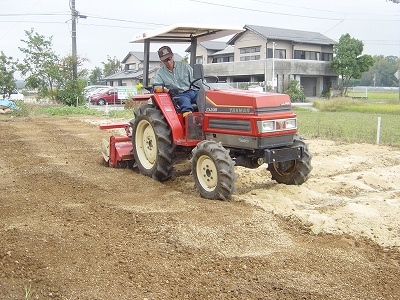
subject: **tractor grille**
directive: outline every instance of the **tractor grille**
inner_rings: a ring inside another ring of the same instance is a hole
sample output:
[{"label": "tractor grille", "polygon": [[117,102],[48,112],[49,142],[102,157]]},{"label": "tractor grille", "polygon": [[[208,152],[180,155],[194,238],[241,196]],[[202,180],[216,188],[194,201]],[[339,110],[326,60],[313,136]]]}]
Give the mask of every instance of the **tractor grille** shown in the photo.
[{"label": "tractor grille", "polygon": [[250,121],[234,120],[214,119],[210,119],[209,122],[209,128],[217,129],[221,129],[237,131],[251,131],[251,126]]},{"label": "tractor grille", "polygon": [[283,135],[268,137],[266,137],[259,139],[259,147],[262,148],[272,148],[285,146],[290,145],[293,143],[294,135],[292,134],[288,134],[290,135]]}]

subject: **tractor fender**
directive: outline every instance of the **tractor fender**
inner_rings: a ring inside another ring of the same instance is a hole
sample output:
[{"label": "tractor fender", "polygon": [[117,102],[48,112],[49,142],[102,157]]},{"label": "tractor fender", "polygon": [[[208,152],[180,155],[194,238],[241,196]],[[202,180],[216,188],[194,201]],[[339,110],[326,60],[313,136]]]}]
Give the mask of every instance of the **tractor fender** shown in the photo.
[{"label": "tractor fender", "polygon": [[169,94],[167,93],[156,93],[151,96],[154,102],[162,112],[165,118],[171,129],[172,133],[173,142],[176,144],[184,138],[184,132],[183,125],[180,120],[177,113],[174,105]]}]

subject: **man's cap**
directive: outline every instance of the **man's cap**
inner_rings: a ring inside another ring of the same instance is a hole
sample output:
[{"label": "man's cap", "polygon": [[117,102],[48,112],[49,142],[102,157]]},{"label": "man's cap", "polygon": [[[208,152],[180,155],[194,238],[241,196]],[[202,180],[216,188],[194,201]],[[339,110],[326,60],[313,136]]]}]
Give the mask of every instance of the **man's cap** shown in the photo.
[{"label": "man's cap", "polygon": [[161,61],[162,61],[173,56],[173,53],[170,47],[168,46],[164,46],[162,47],[158,50],[158,54]]}]

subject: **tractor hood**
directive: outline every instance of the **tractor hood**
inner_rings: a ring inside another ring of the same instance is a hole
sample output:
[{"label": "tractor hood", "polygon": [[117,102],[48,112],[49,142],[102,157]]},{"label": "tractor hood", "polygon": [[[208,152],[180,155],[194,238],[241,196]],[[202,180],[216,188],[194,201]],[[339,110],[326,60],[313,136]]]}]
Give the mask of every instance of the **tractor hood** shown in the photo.
[{"label": "tractor hood", "polygon": [[288,111],[292,111],[290,97],[285,94],[258,92],[233,89],[231,90],[212,90],[206,91],[206,101],[205,112],[222,112],[242,114],[255,114],[271,112]]}]

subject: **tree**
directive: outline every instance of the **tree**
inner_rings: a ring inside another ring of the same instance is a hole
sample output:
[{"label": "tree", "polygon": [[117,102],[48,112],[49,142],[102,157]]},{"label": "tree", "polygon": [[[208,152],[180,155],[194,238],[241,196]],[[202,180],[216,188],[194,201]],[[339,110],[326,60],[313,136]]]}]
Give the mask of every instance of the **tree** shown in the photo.
[{"label": "tree", "polygon": [[0,85],[1,93],[8,94],[10,94],[12,90],[16,87],[14,76],[14,72],[16,71],[16,66],[17,62],[12,59],[14,58],[6,56],[2,50],[0,53]]},{"label": "tree", "polygon": [[101,68],[97,67],[95,67],[91,72],[89,79],[91,84],[101,84],[102,80],[101,81],[102,77],[103,77]]},{"label": "tree", "polygon": [[20,40],[26,44],[26,48],[20,47],[18,48],[26,55],[22,63],[18,64],[18,68],[23,76],[27,76],[26,81],[26,86],[32,88],[39,90],[39,96],[49,96],[54,100],[54,92],[53,90],[57,82],[61,82],[60,65],[60,59],[54,52],[52,49],[52,37],[47,38],[37,33],[35,33],[32,27],[30,31],[25,30],[26,40]]},{"label": "tree", "polygon": [[188,63],[189,63],[189,57],[187,53],[183,58],[182,61]]},{"label": "tree", "polygon": [[369,55],[361,55],[363,51],[363,42],[359,40],[352,38],[348,33],[341,36],[338,44],[334,45],[333,51],[334,57],[331,66],[341,77],[343,89],[342,92],[342,96],[347,91],[347,87],[349,82],[352,78],[356,79],[361,78],[363,72],[368,71],[370,67],[374,64],[374,59]]},{"label": "tree", "polygon": [[64,86],[62,89],[58,89],[56,93],[56,100],[59,102],[69,106],[73,106],[76,105],[81,104],[85,101],[83,95],[83,89],[85,85],[85,80],[73,79],[66,81]]},{"label": "tree", "polygon": [[102,62],[103,66],[103,75],[105,76],[109,76],[114,74],[120,71],[122,71],[122,65],[120,61],[114,56],[114,58],[112,58],[109,56],[107,56],[107,62]]},{"label": "tree", "polygon": [[60,59],[59,68],[60,73],[61,77],[61,81],[58,82],[58,87],[63,87],[66,83],[68,81],[74,80],[73,72],[74,64],[74,59],[76,60],[75,64],[76,64],[78,69],[76,70],[78,71],[77,76],[78,78],[87,77],[88,73],[87,69],[83,68],[84,63],[88,60],[80,57],[74,58],[71,54]]},{"label": "tree", "polygon": [[366,72],[362,76],[360,80],[352,80],[350,85],[376,86],[395,87],[399,86],[398,85],[398,80],[394,75],[400,67],[400,58],[394,56],[390,56],[376,55],[378,56],[373,56],[374,60],[374,65]]},{"label": "tree", "polygon": [[296,80],[291,80],[289,83],[288,89],[286,90],[285,94],[289,95],[290,98],[292,102],[305,102],[306,98],[306,97],[304,94],[303,88],[300,86],[298,81]]},{"label": "tree", "polygon": [[[85,59],[79,57],[75,58],[71,55],[68,55],[60,60],[59,69],[61,77],[58,79],[57,84],[58,89],[55,94],[58,102],[71,106],[73,105],[82,104],[85,100],[83,96],[83,90],[87,80],[79,78],[86,77],[88,73],[87,69],[83,69],[82,66],[85,61]],[[77,74],[78,78],[74,79],[73,71],[74,65],[74,59],[76,59],[77,69],[78,73]]]}]

